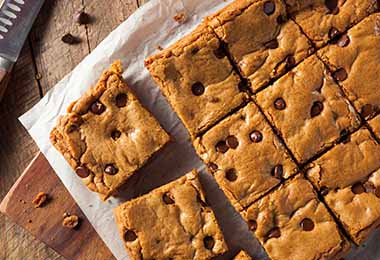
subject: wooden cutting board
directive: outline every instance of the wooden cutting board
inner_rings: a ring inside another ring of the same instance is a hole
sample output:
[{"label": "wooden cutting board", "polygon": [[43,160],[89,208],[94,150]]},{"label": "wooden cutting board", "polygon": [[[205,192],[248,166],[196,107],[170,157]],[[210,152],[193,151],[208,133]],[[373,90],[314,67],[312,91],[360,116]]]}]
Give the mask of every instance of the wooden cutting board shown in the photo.
[{"label": "wooden cutting board", "polygon": [[[53,170],[44,156],[40,152],[27,168],[8,193],[0,205],[0,211],[5,214],[13,221],[28,231],[38,239],[46,244],[63,256],[68,259],[89,259],[94,260],[99,259],[115,259],[91,225]],[[80,219],[80,225],[75,229],[70,229],[62,226],[63,214],[68,213],[77,215]],[[35,208],[32,201],[39,192],[44,192],[48,194],[49,200],[40,208]]]}]

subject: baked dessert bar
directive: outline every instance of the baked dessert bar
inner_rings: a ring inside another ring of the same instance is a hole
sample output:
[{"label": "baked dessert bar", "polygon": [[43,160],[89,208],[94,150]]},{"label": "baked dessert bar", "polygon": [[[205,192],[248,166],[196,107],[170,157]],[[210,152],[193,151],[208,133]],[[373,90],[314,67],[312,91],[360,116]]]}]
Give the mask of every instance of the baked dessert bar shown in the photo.
[{"label": "baked dessert bar", "polygon": [[322,259],[338,259],[345,254],[350,247],[349,243],[340,232],[336,223],[322,202],[319,201],[310,183],[301,176],[298,176],[287,182],[249,207],[245,213],[245,217],[250,229],[261,243],[272,260],[282,260],[286,259],[299,260]]},{"label": "baked dessert bar", "polygon": [[239,211],[248,206],[265,193],[278,184],[282,179],[286,179],[297,173],[297,167],[287,152],[283,145],[273,132],[269,124],[254,103],[249,103],[248,105],[225,119],[205,133],[202,137],[197,138],[194,142],[194,147],[199,155],[209,168],[209,170],[214,176],[219,185],[224,191],[235,208]]},{"label": "baked dessert bar", "polygon": [[232,259],[235,260],[252,260],[252,259],[246,252],[242,250],[243,251],[241,251]]},{"label": "baked dessert bar", "polygon": [[50,138],[52,143],[65,158],[77,174],[90,189],[101,194],[104,200],[113,193],[147,161],[152,155],[163,147],[170,139],[168,134],[164,131],[156,120],[140,103],[122,78],[122,70],[120,62],[115,62],[108,70],[104,71],[97,84],[76,101],[70,105],[66,115],[59,118],[57,125],[52,131]]},{"label": "baked dessert bar", "polygon": [[198,173],[194,171],[177,180],[154,190],[150,193],[121,205],[114,210],[116,220],[129,255],[133,260],[152,259],[208,259],[221,254],[227,251],[227,247],[220,229],[211,208],[207,205],[204,193],[198,179]]},{"label": "baked dessert bar", "polygon": [[239,90],[244,90],[245,86],[233,69],[230,63],[223,46],[216,36],[206,25],[202,24],[196,30],[167,49],[146,59],[145,64],[152,76],[171,105],[182,121],[192,137],[196,136],[200,133],[208,128],[221,118],[242,104],[247,99],[247,95]]},{"label": "baked dessert bar", "polygon": [[380,115],[377,116],[371,120],[369,122],[370,127],[371,127],[377,137],[380,138]]},{"label": "baked dessert bar", "polygon": [[299,1],[289,0],[285,0],[288,2],[302,2],[297,4],[303,6],[303,7],[308,6],[308,7],[297,13],[293,17],[296,23],[300,25],[303,31],[307,36],[319,48],[326,44],[327,42],[336,40],[337,38],[349,28],[356,24],[372,13],[378,10],[377,0],[314,0],[310,6],[310,0],[303,0]]},{"label": "baked dessert bar", "polygon": [[[380,90],[379,85],[380,63],[380,53],[379,49],[380,43],[380,14],[376,13],[366,18],[360,23],[349,30],[347,34],[343,35],[335,44],[330,44],[317,53],[333,72],[333,75],[337,82],[342,86],[348,97],[353,103],[356,108],[362,115],[366,119],[370,118],[380,111]],[[360,4],[362,1],[358,1]]]},{"label": "baked dessert bar", "polygon": [[270,81],[279,77],[306,57],[313,51],[311,44],[294,22],[286,20],[286,5],[280,0],[236,0],[226,7],[214,15],[207,18],[209,24],[221,40],[225,43],[234,61],[238,67],[243,77],[247,78],[250,83],[252,91],[256,92],[266,86]]},{"label": "baked dessert bar", "polygon": [[371,231],[378,227],[380,222],[380,144],[373,139],[370,133],[367,129],[360,129],[344,142],[338,145],[311,164],[307,172],[308,177],[323,196],[327,204],[341,222],[355,243],[359,244],[367,238]]},{"label": "baked dessert bar", "polygon": [[325,65],[314,55],[308,58],[295,68],[277,81],[271,86],[257,94],[257,102],[273,125],[278,129],[289,148],[300,163],[303,163],[327,148],[332,146],[341,136],[359,128],[360,120],[354,109],[344,97],[343,93],[334,81]]}]

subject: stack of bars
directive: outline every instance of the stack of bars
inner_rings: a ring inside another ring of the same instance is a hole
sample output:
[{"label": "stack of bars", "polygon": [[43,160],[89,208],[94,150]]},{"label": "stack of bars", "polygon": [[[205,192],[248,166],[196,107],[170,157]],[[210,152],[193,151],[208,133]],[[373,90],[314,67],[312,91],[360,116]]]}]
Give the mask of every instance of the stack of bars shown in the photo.
[{"label": "stack of bars", "polygon": [[[380,54],[380,20],[379,3],[375,0],[236,0],[217,13],[208,17],[193,32],[170,47],[146,59],[145,64],[164,95],[187,129],[197,152],[233,206],[241,215],[270,258],[276,260],[338,259],[346,254],[353,245],[361,245],[380,224]],[[116,63],[110,70],[105,72],[97,85],[69,108],[69,114],[61,118],[51,137],[53,142],[88,186],[106,197],[111,195],[156,152],[169,141],[169,137],[154,118],[143,108],[122,80],[120,66]],[[209,259],[225,253],[228,248],[215,216],[206,199],[196,170],[177,180],[115,208],[115,216],[131,259]],[[251,259],[243,250],[234,259]]]}]

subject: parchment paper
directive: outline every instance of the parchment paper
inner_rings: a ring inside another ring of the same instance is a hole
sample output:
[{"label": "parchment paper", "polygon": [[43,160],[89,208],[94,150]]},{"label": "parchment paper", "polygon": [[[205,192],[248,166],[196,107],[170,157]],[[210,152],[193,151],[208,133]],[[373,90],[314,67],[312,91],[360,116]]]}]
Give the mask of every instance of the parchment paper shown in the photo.
[{"label": "parchment paper", "polygon": [[[179,120],[153,82],[144,66],[144,58],[157,51],[158,46],[166,47],[188,33],[201,21],[203,17],[216,11],[231,1],[215,0],[152,0],[139,9],[116,29],[88,56],[69,74],[56,85],[40,102],[24,115],[20,119],[52,166],[57,174],[95,229],[117,259],[129,259],[127,255],[115,224],[112,209],[124,201],[138,196],[179,177],[195,168],[201,171],[201,179],[209,200],[222,227],[231,251],[219,259],[231,259],[232,254],[242,247],[257,259],[267,259],[266,255],[257,241],[252,237],[245,224],[229,203],[212,178],[204,172],[204,167],[196,155],[190,143],[188,134]],[[102,202],[96,193],[90,192],[72,170],[61,155],[51,145],[49,139],[49,133],[54,126],[59,115],[65,114],[67,106],[82,95],[91,85],[95,84],[101,73],[105,69],[116,59],[121,59],[125,70],[123,76],[142,102],[170,134],[175,141],[167,147],[128,181],[118,199],[112,198],[106,202]],[[380,259],[380,250],[375,243],[380,240],[380,236],[377,232],[368,242],[365,246],[354,251],[348,259]],[[183,12],[186,16],[186,22],[182,24],[174,21],[173,17],[177,14]]]}]

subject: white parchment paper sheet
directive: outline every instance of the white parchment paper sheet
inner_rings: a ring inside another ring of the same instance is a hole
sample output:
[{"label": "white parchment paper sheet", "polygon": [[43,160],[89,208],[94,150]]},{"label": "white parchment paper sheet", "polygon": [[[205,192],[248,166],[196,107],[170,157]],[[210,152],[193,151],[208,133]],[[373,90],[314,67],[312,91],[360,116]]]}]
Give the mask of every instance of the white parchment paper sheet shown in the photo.
[{"label": "white parchment paper sheet", "polygon": [[[116,29],[89,55],[68,75],[63,79],[34,107],[24,115],[20,119],[52,166],[66,187],[96,230],[117,259],[129,259],[120,238],[114,221],[112,209],[125,200],[135,197],[177,178],[195,168],[202,171],[201,179],[211,204],[226,236],[227,241],[231,249],[236,252],[239,248],[243,248],[259,259],[266,259],[265,254],[255,239],[253,239],[240,217],[232,208],[211,177],[203,172],[203,165],[197,157],[191,145],[186,131],[153,82],[144,66],[144,58],[155,52],[158,46],[166,47],[188,33],[206,16],[221,8],[231,1],[215,0],[152,0],[139,9]],[[91,85],[95,84],[101,73],[105,69],[116,59],[121,59],[125,70],[123,76],[142,102],[154,115],[175,140],[128,182],[119,199],[113,198],[103,203],[96,194],[87,190],[85,186],[72,170],[61,155],[51,146],[49,139],[49,133],[54,126],[58,116],[64,114],[68,105],[82,95]],[[375,245],[380,239],[372,238],[369,242],[370,250],[357,250],[352,254],[351,259],[380,259],[380,249]],[[173,16],[183,12],[187,18],[185,24],[180,24],[174,21]],[[231,252],[221,259],[231,259]]]}]

